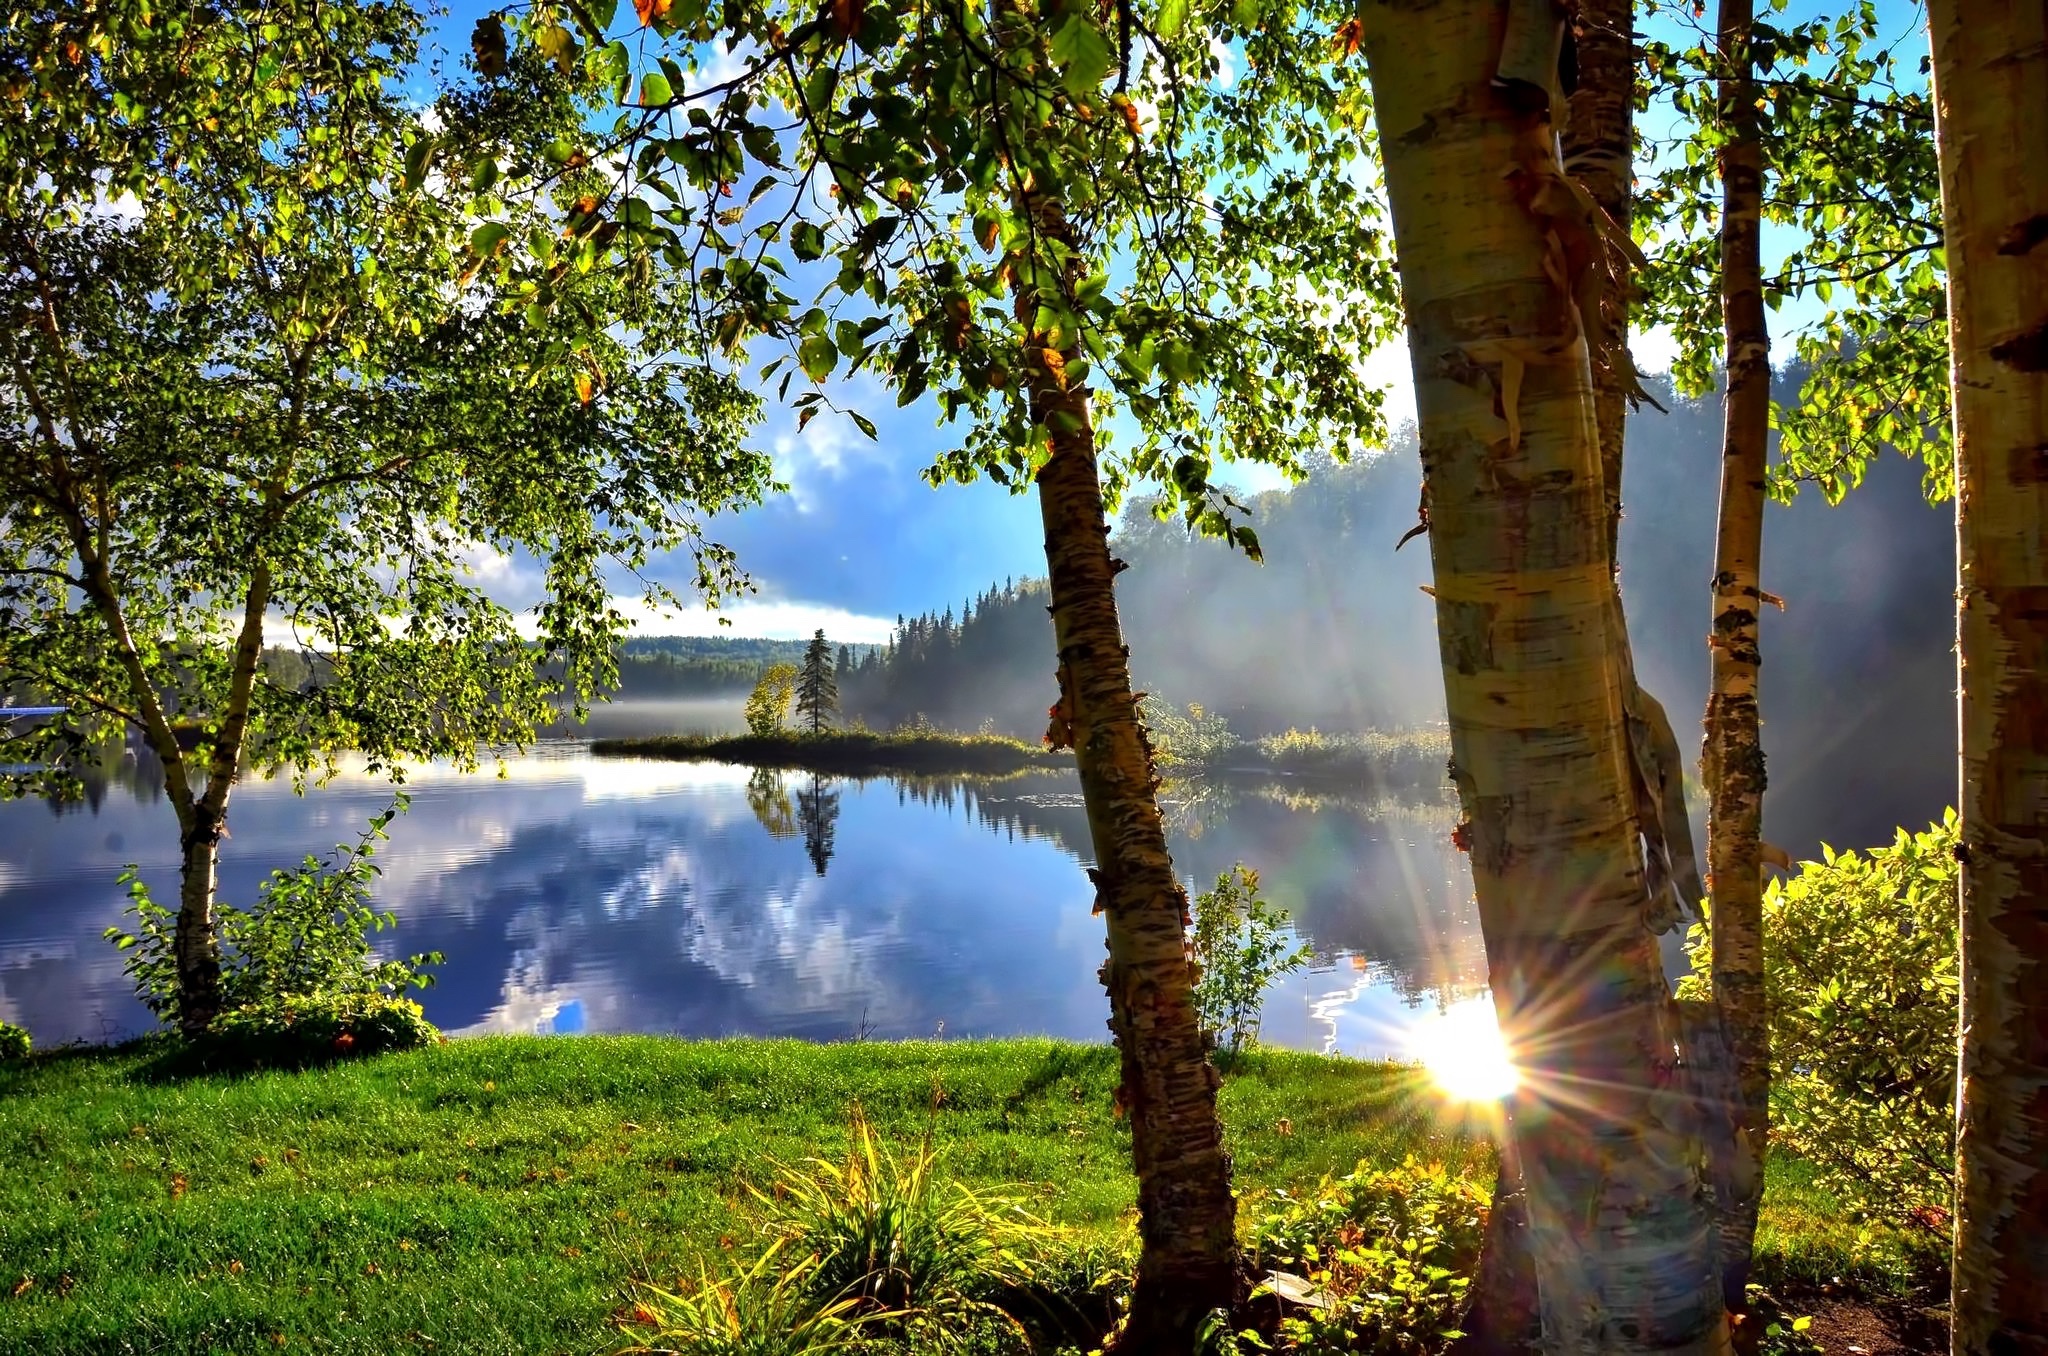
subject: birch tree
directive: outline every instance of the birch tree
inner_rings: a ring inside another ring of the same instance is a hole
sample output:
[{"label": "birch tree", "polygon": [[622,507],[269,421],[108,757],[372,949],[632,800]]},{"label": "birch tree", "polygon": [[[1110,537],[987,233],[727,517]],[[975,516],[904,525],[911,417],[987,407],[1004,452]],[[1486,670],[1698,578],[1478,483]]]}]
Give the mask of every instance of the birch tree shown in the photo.
[{"label": "birch tree", "polygon": [[1397,243],[1422,436],[1425,496],[1463,842],[1470,852],[1497,1011],[1527,1084],[1514,1103],[1508,1147],[1521,1174],[1544,1343],[1559,1351],[1723,1350],[1728,1338],[1689,1105],[1676,1094],[1675,1019],[1650,926],[1660,907],[1646,883],[1625,727],[1622,664],[1588,335],[1599,333],[1599,301],[1613,225],[1564,173],[1557,152],[1559,15],[1547,5],[1372,4],[1359,14]]},{"label": "birch tree", "polygon": [[[182,851],[176,946],[179,1024],[201,1033],[219,1006],[219,960],[212,922],[216,867],[235,786],[250,763],[318,777],[348,748],[388,771],[418,756],[473,761],[478,745],[530,740],[564,685],[580,701],[609,678],[621,616],[610,600],[609,563],[632,570],[669,548],[695,555],[696,582],[712,593],[739,583],[731,554],[700,536],[697,514],[755,501],[769,483],[766,462],[737,448],[755,402],[691,360],[662,278],[591,278],[553,326],[531,326],[475,274],[513,232],[553,235],[551,208],[494,189],[499,156],[549,118],[577,121],[559,89],[531,85],[510,121],[488,106],[445,103],[438,137],[395,90],[416,56],[419,16],[402,6],[229,7],[198,22],[138,1],[12,13],[0,80],[0,331],[9,375],[0,388],[0,678],[68,706],[66,717],[7,738],[8,791],[67,792],[101,747],[134,736],[160,759]],[[539,653],[473,570],[516,553],[534,564]],[[313,656],[311,682],[263,658],[272,640]]]},{"label": "birch tree", "polygon": [[1768,1124],[1769,1054],[1763,967],[1762,910],[1762,815],[1765,772],[1759,705],[1761,566],[1772,379],[1761,261],[1763,159],[1753,56],[1754,0],[1721,0],[1718,17],[1720,169],[1722,184],[1720,287],[1724,338],[1723,445],[1714,569],[1710,681],[1701,766],[1709,800],[1708,835],[1713,1000],[1734,1066],[1734,1105],[1725,1110],[1733,1147],[1724,1181],[1719,1182],[1724,1300],[1735,1311],[1745,1310],[1749,1262],[1763,1185],[1762,1165]]},{"label": "birch tree", "polygon": [[2048,987],[2041,969],[2048,954],[2048,559],[2048,266],[2048,17],[2043,5],[1935,1],[1930,5],[1942,201],[1949,279],[1959,565],[1958,632],[1961,716],[1961,1024],[1952,1350],[1963,1356],[2048,1350]]}]

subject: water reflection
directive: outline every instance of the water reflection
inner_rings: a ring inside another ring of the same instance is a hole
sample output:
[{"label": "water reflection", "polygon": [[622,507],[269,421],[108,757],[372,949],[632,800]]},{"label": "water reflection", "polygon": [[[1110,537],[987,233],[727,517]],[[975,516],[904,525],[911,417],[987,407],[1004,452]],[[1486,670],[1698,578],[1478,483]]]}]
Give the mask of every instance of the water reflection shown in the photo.
[{"label": "water reflection", "polygon": [[[663,1030],[693,1035],[770,1034],[820,1039],[1026,1033],[1101,1040],[1106,1011],[1095,973],[1104,950],[1101,921],[1090,916],[1086,820],[1072,778],[1050,774],[981,783],[947,779],[862,782],[713,765],[592,759],[577,746],[557,745],[469,776],[436,766],[410,770],[411,814],[393,824],[378,897],[402,919],[392,945],[448,955],[440,984],[425,996],[430,1017],[451,1031]],[[1174,794],[1175,858],[1197,889],[1239,858],[1260,868],[1270,896],[1292,912],[1319,955],[1315,971],[1290,977],[1269,1003],[1264,1036],[1276,1044],[1398,1054],[1417,1017],[1484,978],[1461,859],[1449,848],[1447,810],[1284,794],[1265,787]],[[27,1025],[41,1043],[103,1039],[147,1026],[101,930],[118,921],[126,901],[114,877],[132,860],[162,898],[175,886],[175,836],[170,813],[140,771],[103,781],[84,805],[55,816],[35,802],[0,805],[0,1017]],[[390,800],[383,780],[349,772],[300,797],[285,782],[252,781],[239,791],[222,873],[226,897],[246,901],[268,869],[346,840]]]}]

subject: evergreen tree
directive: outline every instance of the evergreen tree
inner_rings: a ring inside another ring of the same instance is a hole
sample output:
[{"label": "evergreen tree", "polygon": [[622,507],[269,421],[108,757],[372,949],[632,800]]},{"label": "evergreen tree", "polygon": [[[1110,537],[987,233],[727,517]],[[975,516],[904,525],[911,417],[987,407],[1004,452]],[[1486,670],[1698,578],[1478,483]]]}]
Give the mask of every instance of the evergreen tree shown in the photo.
[{"label": "evergreen tree", "polygon": [[796,706],[800,719],[807,720],[812,734],[822,733],[828,722],[839,711],[839,689],[833,666],[832,648],[820,628],[807,647],[796,685]]}]

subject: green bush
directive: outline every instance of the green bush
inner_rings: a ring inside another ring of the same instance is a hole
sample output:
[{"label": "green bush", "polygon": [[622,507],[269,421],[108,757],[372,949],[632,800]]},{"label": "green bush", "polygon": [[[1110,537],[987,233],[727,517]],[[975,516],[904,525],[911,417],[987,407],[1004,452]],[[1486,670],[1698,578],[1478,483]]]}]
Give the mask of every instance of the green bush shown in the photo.
[{"label": "green bush", "polygon": [[0,1062],[26,1060],[32,1048],[31,1036],[25,1028],[0,1020]]},{"label": "green bush", "polygon": [[1200,1021],[1213,1042],[1235,1052],[1256,1043],[1265,995],[1277,978],[1307,964],[1313,950],[1298,939],[1289,926],[1286,913],[1260,898],[1258,873],[1240,863],[1218,876],[1215,887],[1194,900],[1191,948],[1198,971],[1195,996]]},{"label": "green bush", "polygon": [[418,1002],[381,993],[331,993],[288,995],[271,1002],[245,1004],[223,1012],[208,1031],[208,1045],[238,1063],[284,1066],[307,1064],[335,1058],[417,1048],[439,1042],[440,1031],[427,1021]]},{"label": "green bush", "polygon": [[[1952,1194],[1954,1153],[1953,1120],[1957,1035],[1957,899],[1956,818],[1951,810],[1942,823],[1916,835],[1900,830],[1893,845],[1861,855],[1824,849],[1823,861],[1803,863],[1799,874],[1769,887],[1764,902],[1764,960],[1771,1046],[1773,1142],[1813,1164],[1821,1181],[1855,1215],[1945,1228]],[[1695,926],[1689,946],[1693,972],[1681,985],[1682,997],[1707,997],[1712,960],[1705,930]]]},{"label": "green bush", "polygon": [[[1280,1303],[1270,1342],[1281,1350],[1315,1354],[1360,1351],[1437,1354],[1459,1336],[1456,1324],[1480,1254],[1489,1202],[1487,1187],[1435,1165],[1425,1167],[1411,1158],[1398,1168],[1379,1170],[1362,1164],[1351,1174],[1301,1194],[1276,1193],[1269,1209],[1254,1224],[1251,1249],[1254,1266],[1266,1278],[1259,1291]],[[1237,1339],[1220,1344],[1241,1350],[1251,1342]]]},{"label": "green bush", "polygon": [[[404,1047],[438,1035],[403,994],[433,983],[425,968],[443,962],[440,953],[419,953],[401,960],[378,959],[370,935],[395,925],[395,915],[375,910],[368,900],[378,874],[373,855],[392,818],[406,806],[403,796],[393,808],[376,817],[354,845],[342,847],[325,863],[309,855],[298,869],[275,871],[259,888],[257,903],[247,911],[225,903],[217,905],[216,924],[222,964],[222,1011],[214,1031],[232,1044],[254,1048],[267,1030],[289,1051],[305,1046],[308,1030],[324,1030],[330,1040],[346,1036],[337,1053]],[[129,954],[125,970],[136,982],[139,998],[163,1021],[176,1024],[179,998],[174,950],[175,912],[156,903],[132,866],[121,876],[131,895],[134,933],[108,927],[104,937]]]}]

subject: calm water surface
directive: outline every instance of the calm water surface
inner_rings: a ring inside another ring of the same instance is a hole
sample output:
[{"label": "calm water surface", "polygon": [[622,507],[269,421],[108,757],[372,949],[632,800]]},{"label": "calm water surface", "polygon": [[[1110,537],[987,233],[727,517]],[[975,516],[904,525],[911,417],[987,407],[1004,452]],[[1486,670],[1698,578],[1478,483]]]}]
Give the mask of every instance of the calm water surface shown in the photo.
[{"label": "calm water surface", "polygon": [[[1049,773],[1013,780],[848,781],[713,765],[596,758],[566,742],[506,761],[502,777],[427,766],[410,772],[411,812],[393,823],[377,899],[401,917],[391,948],[444,951],[448,962],[423,1000],[430,1018],[452,1033],[631,1031],[838,1038],[1037,1034],[1105,1040],[1106,1004],[1095,974],[1105,949],[1083,869],[1088,840],[1073,778]],[[1319,955],[1314,971],[1285,980],[1268,1003],[1263,1037],[1271,1043],[1365,1055],[1405,1054],[1409,1031],[1481,986],[1483,964],[1463,861],[1447,844],[1450,815],[1442,806],[1369,805],[1262,788],[1187,792],[1172,805],[1174,859],[1191,883],[1205,884],[1237,859],[1254,865]],[[175,900],[175,832],[169,805],[140,777],[61,810],[36,802],[0,803],[0,1017],[29,1027],[39,1045],[131,1035],[150,1026],[101,930],[123,920],[122,866],[136,862],[160,899]],[[237,791],[223,863],[223,897],[246,903],[268,870],[350,839],[391,799],[383,780],[348,773],[300,797],[284,782],[251,781]]]}]

